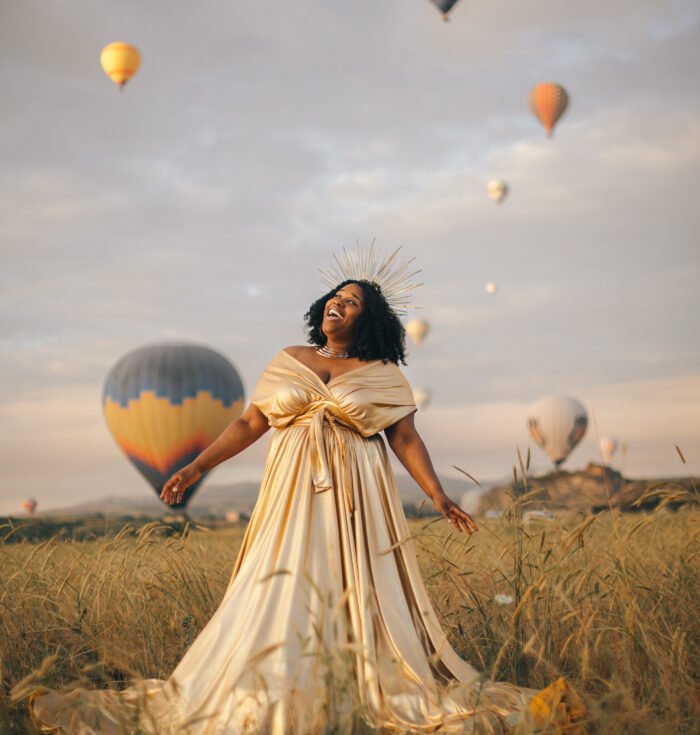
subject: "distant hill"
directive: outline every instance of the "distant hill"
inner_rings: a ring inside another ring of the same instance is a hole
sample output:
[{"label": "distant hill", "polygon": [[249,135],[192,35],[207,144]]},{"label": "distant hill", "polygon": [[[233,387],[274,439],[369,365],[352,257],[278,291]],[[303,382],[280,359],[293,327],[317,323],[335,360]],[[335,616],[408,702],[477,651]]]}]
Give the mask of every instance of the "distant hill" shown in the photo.
[{"label": "distant hill", "polygon": [[[626,478],[619,472],[604,465],[590,463],[585,469],[576,471],[560,470],[527,478],[528,509],[556,510],[561,509],[597,512],[611,508],[630,511],[654,508],[662,503],[674,508],[689,504],[697,504],[700,497],[700,478],[678,478],[632,479]],[[489,511],[500,511],[512,502],[513,495],[524,493],[522,486],[516,488],[513,482],[493,486],[480,499],[477,513],[483,514]]]},{"label": "distant hill", "polygon": [[[247,515],[252,511],[258,496],[259,484],[254,481],[223,485],[204,485],[188,506],[189,515],[193,517],[222,516],[228,511],[235,510]],[[46,511],[45,515],[84,515],[101,514],[107,516],[141,515],[158,517],[162,515],[166,509],[153,492],[144,486],[143,496],[109,496],[89,501],[56,511]],[[419,505],[424,498],[427,502],[427,497],[409,476],[398,476],[397,483],[402,502],[407,509]],[[457,478],[441,478],[446,493],[458,503],[465,492],[470,489],[470,484]]]}]

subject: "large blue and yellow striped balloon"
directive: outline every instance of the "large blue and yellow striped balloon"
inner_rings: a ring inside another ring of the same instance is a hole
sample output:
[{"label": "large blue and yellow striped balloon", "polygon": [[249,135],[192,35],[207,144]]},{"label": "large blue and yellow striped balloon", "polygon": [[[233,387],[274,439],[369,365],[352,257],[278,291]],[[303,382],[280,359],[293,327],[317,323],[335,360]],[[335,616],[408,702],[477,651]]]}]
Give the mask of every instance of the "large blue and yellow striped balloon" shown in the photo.
[{"label": "large blue and yellow striped balloon", "polygon": [[[211,444],[229,423],[242,414],[244,397],[242,382],[236,370],[226,358],[210,348],[187,343],[162,343],[142,347],[123,356],[112,369],[106,379],[103,392],[103,408],[106,422],[118,445],[159,495],[167,479],[176,471],[188,464],[204,449]],[[195,493],[205,476],[187,489],[178,508],[184,508]]]}]

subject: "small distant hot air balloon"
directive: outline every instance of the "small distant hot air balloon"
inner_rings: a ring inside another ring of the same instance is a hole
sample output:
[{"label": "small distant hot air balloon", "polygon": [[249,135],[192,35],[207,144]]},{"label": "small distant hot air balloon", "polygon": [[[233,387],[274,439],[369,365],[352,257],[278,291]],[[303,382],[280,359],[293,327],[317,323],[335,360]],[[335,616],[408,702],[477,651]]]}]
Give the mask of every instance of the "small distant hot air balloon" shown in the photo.
[{"label": "small distant hot air balloon", "polygon": [[38,505],[37,500],[31,498],[22,502],[22,507],[25,512],[30,516],[34,514]]},{"label": "small distant hot air balloon", "polygon": [[586,411],[583,405],[575,398],[563,396],[549,396],[538,401],[531,407],[528,418],[528,426],[530,434],[535,441],[544,451],[557,467],[563,462],[585,434],[588,420]]},{"label": "small distant hot air balloon", "polygon": [[[212,443],[229,423],[241,415],[243,408],[243,387],[238,373],[228,360],[217,352],[207,347],[185,343],[161,343],[138,348],[122,357],[108,374],[103,391],[103,409],[106,422],[117,444],[159,495],[167,479],[195,459],[198,454]],[[181,503],[170,508],[184,508],[204,481],[204,477],[186,489]]]},{"label": "small distant hot air balloon", "polygon": [[496,283],[492,281],[490,281],[485,284],[485,290],[487,294],[491,295],[495,295],[498,291],[498,287]]},{"label": "small distant hot air balloon", "polygon": [[447,22],[449,20],[448,16],[450,11],[459,0],[430,0],[438,9],[442,13],[442,17],[443,21]]},{"label": "small distant hot air balloon", "polygon": [[479,503],[483,495],[479,488],[475,488],[467,491],[463,494],[459,503],[460,508],[469,514],[474,514],[478,511]]},{"label": "small distant hot air balloon", "polygon": [[413,395],[414,401],[419,410],[426,408],[430,401],[431,397],[431,392],[425,388],[417,387],[413,389]]},{"label": "small distant hot air balloon", "polygon": [[487,182],[487,193],[490,198],[497,203],[501,203],[508,194],[509,188],[505,181],[499,179],[495,179]]},{"label": "small distant hot air balloon", "polygon": [[614,438],[606,436],[602,436],[599,440],[599,446],[603,459],[606,464],[610,464],[615,453],[616,453],[618,446],[618,440]]},{"label": "small distant hot air balloon", "polygon": [[425,320],[414,318],[408,321],[405,327],[406,332],[416,345],[421,345],[428,334],[430,328],[428,323]]},{"label": "small distant hot air balloon", "polygon": [[101,53],[100,60],[102,67],[111,80],[122,89],[125,85],[137,71],[140,65],[140,54],[137,48],[129,44],[122,42],[113,42],[104,47]]},{"label": "small distant hot air balloon", "polygon": [[568,93],[561,85],[549,82],[536,84],[529,95],[529,108],[543,125],[549,137],[553,136],[553,130],[556,124],[568,107],[569,99]]}]

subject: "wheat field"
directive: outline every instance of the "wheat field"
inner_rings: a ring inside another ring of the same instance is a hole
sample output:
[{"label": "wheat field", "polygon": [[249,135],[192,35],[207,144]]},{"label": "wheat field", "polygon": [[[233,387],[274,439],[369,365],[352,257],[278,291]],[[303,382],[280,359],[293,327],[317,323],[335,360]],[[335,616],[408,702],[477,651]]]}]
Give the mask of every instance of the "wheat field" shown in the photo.
[{"label": "wheat field", "polygon": [[[541,689],[563,674],[584,697],[587,705],[587,733],[696,733],[700,716],[698,685],[700,678],[699,510],[623,515],[615,513],[523,522],[522,508],[514,507],[503,519],[481,521],[480,531],[469,540],[435,519],[410,521],[425,582],[443,625],[458,653],[491,677]],[[122,686],[133,677],[166,678],[215,609],[224,592],[243,534],[243,527],[207,531],[193,526],[174,536],[157,522],[137,530],[128,525],[116,535],[74,542],[54,538],[38,543],[1,543],[0,614],[0,735],[33,731],[27,716],[26,694],[38,684],[50,686]]]}]

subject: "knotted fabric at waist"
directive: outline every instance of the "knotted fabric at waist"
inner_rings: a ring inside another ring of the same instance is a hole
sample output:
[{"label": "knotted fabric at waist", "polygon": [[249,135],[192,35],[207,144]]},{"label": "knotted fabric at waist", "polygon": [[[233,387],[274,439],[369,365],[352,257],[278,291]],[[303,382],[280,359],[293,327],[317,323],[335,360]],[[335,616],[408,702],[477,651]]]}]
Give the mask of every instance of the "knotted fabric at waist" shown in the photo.
[{"label": "knotted fabric at waist", "polygon": [[344,422],[329,411],[327,404],[319,403],[310,408],[306,413],[296,418],[290,426],[307,426],[309,433],[309,447],[311,455],[312,480],[314,487],[314,492],[321,492],[333,489],[333,478],[330,468],[330,462],[323,432],[325,426],[329,427],[335,435],[340,449],[340,460],[342,467],[342,476],[343,488],[349,512],[354,510],[352,488],[348,480],[348,470],[345,449],[345,440],[340,434],[340,429],[356,431],[355,427]]}]

